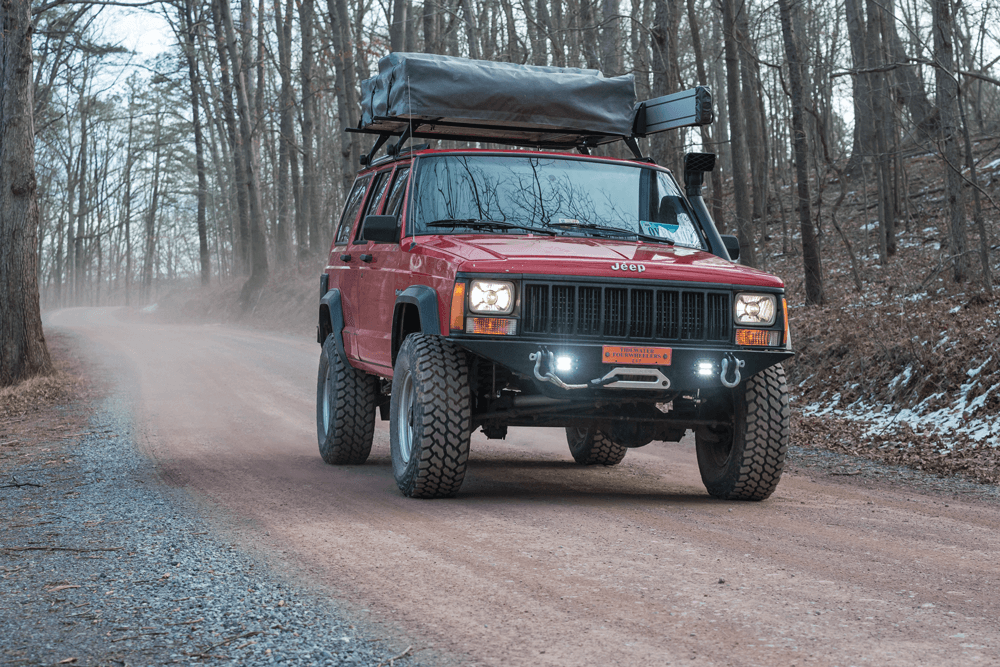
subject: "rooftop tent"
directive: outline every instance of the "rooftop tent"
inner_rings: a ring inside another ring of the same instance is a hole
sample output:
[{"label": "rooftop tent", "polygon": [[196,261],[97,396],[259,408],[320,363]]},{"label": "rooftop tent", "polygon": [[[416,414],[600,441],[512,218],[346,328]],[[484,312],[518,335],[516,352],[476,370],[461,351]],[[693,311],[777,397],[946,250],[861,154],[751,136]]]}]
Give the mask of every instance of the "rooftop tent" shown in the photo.
[{"label": "rooftop tent", "polygon": [[415,53],[392,53],[380,59],[378,76],[362,81],[362,118],[357,131],[383,135],[401,135],[408,129],[412,137],[490,141],[529,146],[558,147],[584,147],[615,141],[632,135],[636,104],[634,76],[605,77],[596,70],[522,65]]}]

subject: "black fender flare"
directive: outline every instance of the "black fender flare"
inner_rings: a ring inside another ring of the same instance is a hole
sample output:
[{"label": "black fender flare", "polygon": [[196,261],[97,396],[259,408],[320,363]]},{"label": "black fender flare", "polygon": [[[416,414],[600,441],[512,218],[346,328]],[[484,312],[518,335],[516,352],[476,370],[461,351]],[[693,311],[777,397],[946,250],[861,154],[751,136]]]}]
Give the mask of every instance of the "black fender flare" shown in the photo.
[{"label": "black fender flare", "polygon": [[432,287],[425,285],[413,285],[398,293],[394,307],[392,326],[392,363],[395,364],[396,355],[403,341],[401,319],[404,305],[411,305],[416,308],[420,322],[420,331],[425,334],[434,335],[441,335],[438,297],[437,293]]},{"label": "black fender flare", "polygon": [[344,322],[340,291],[336,287],[326,292],[320,299],[319,322],[317,329],[317,341],[322,345],[330,334],[334,335],[338,352],[346,364],[347,358],[342,333],[344,326]]}]

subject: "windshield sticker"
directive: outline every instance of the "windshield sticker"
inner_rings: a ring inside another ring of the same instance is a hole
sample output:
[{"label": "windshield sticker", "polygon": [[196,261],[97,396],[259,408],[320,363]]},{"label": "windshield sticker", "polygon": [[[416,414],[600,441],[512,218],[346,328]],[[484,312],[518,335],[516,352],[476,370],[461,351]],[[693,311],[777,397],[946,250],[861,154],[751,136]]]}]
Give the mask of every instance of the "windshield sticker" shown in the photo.
[{"label": "windshield sticker", "polygon": [[579,219],[559,218],[557,223],[561,224],[578,225],[579,223]]},{"label": "windshield sticker", "polygon": [[669,224],[646,221],[640,221],[640,225],[644,234],[672,240],[674,234],[678,232],[680,225],[676,224]]}]

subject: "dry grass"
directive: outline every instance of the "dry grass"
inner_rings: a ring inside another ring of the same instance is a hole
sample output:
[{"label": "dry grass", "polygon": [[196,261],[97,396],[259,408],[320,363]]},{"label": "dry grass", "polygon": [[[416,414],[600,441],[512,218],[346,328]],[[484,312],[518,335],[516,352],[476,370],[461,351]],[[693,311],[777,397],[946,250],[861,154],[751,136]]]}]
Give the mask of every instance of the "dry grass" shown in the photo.
[{"label": "dry grass", "polygon": [[56,370],[52,375],[32,378],[14,386],[0,389],[0,473],[10,464],[24,464],[26,460],[41,456],[51,456],[52,452],[86,430],[90,400],[95,394],[94,385],[85,378],[85,371],[72,349],[72,340],[58,334],[46,336]]}]

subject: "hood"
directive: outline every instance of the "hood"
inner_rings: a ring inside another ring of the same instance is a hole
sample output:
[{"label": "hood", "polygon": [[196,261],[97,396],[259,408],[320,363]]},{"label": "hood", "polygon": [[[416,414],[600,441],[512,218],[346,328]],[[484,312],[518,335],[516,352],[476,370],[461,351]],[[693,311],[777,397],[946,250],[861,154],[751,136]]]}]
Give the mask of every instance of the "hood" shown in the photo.
[{"label": "hood", "polygon": [[780,288],[784,287],[784,282],[771,274],[722,259],[706,252],[678,246],[594,238],[566,237],[474,235],[441,235],[421,239],[420,246],[450,255],[460,272],[506,274],[547,275],[622,278],[726,284]]}]

